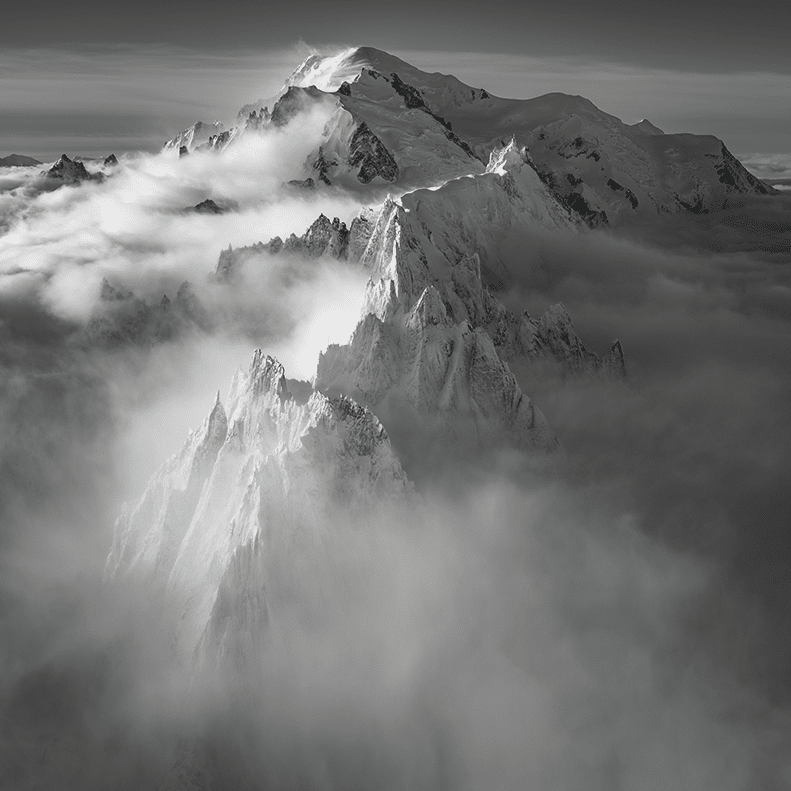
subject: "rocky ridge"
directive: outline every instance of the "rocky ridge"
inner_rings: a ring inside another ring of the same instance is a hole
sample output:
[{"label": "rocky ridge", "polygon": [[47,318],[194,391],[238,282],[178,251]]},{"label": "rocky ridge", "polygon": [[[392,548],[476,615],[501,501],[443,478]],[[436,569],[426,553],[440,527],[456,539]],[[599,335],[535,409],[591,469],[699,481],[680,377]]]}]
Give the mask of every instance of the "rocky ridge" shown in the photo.
[{"label": "rocky ridge", "polygon": [[243,107],[232,129],[199,123],[167,142],[166,147],[222,150],[244,134],[285,124],[312,107],[323,105],[331,111],[319,150],[309,157],[302,174],[296,174],[293,183],[308,188],[334,184],[348,189],[375,188],[390,184],[401,192],[425,186],[435,186],[458,176],[482,173],[490,154],[513,138],[519,147],[528,147],[541,179],[566,206],[590,226],[643,222],[683,212],[703,214],[719,210],[731,195],[770,195],[776,190],[752,176],[716,137],[687,134],[667,134],[647,120],[629,126],[582,97],[556,93],[523,100],[505,99],[466,85],[452,76],[425,72],[385,52],[363,46],[331,56],[311,55],[288,79],[281,93],[271,101],[272,111],[262,101]]},{"label": "rocky ridge", "polygon": [[621,347],[617,340],[603,359],[587,350],[575,332],[570,318],[563,305],[555,305],[537,320],[525,313],[515,317],[494,294],[512,281],[512,248],[520,249],[524,265],[530,265],[531,251],[544,234],[579,231],[579,221],[549,190],[539,178],[528,152],[512,143],[493,153],[485,174],[454,180],[435,190],[418,190],[374,208],[364,208],[348,227],[338,219],[321,215],[304,234],[222,251],[213,276],[218,282],[229,282],[243,276],[244,266],[258,255],[288,253],[317,257],[324,255],[362,265],[370,274],[366,311],[383,321],[409,312],[428,286],[436,289],[453,324],[465,320],[472,329],[481,328],[491,338],[502,360],[556,361],[567,374],[603,374],[608,377],[624,378],[625,366]]},{"label": "rocky ridge", "polygon": [[293,561],[302,541],[317,545],[332,537],[327,533],[336,509],[362,515],[384,501],[403,502],[411,496],[412,488],[390,445],[387,433],[373,413],[344,396],[330,398],[304,384],[287,380],[281,364],[258,350],[247,372],[240,371],[233,381],[226,410],[218,396],[210,415],[179,451],[158,472],[139,501],[127,507],[118,520],[105,574],[111,578],[130,574],[141,576],[180,601],[184,612],[178,637],[183,647],[200,662],[250,662],[263,637],[272,608],[276,617],[278,596],[284,596],[289,582],[278,577],[279,565]]},{"label": "rocky ridge", "polygon": [[225,133],[225,126],[218,121],[208,124],[202,121],[198,121],[187,129],[181,132],[166,142],[164,146],[165,149],[174,149],[178,152],[183,146],[188,152],[207,144],[211,145],[210,141]]},{"label": "rocky ridge", "polygon": [[[361,107],[366,101],[383,103],[382,85],[388,79],[394,91],[402,96],[407,107],[421,107],[448,128],[474,154],[485,162],[493,150],[514,137],[519,146],[527,146],[543,179],[566,204],[591,224],[628,222],[633,219],[681,212],[706,213],[721,208],[728,196],[736,194],[771,194],[774,190],[750,174],[716,137],[686,134],[666,134],[648,121],[629,126],[582,97],[556,93],[525,100],[504,99],[471,87],[448,75],[426,73],[387,53],[364,46],[333,56],[311,56],[289,78],[288,85],[313,85],[327,92],[336,91],[358,99]],[[376,123],[368,122],[376,133]]]},{"label": "rocky ridge", "polygon": [[[226,409],[218,398],[203,425],[158,472],[139,501],[127,507],[119,519],[107,567],[108,577],[142,574],[179,601],[184,613],[178,640],[198,661],[246,663],[257,654],[289,575],[277,564],[294,562],[294,541],[320,541],[329,511],[364,512],[376,502],[408,500],[412,488],[385,429],[393,415],[411,414],[425,436],[460,450],[510,448],[534,458],[563,459],[560,443],[538,408],[522,390],[505,360],[516,355],[561,359],[570,372],[623,374],[619,345],[606,362],[589,353],[574,332],[567,311],[558,304],[537,320],[508,313],[489,285],[509,275],[495,245],[482,266],[483,249],[513,226],[531,234],[574,231],[579,224],[539,179],[527,153],[512,144],[494,153],[484,174],[455,180],[436,190],[419,190],[360,213],[349,226],[321,215],[302,236],[222,252],[215,277],[222,282],[242,276],[245,259],[260,253],[337,257],[365,267],[370,275],[365,312],[348,345],[330,346],[320,358],[313,384],[290,381],[277,361],[257,351],[249,370],[236,375]],[[122,303],[134,298],[103,284],[103,300]]]},{"label": "rocky ridge", "polygon": [[493,438],[523,450],[554,452],[560,445],[541,414],[521,390],[506,362],[513,360],[554,360],[569,373],[625,377],[625,364],[618,340],[603,360],[586,349],[574,331],[568,313],[561,304],[550,308],[538,321],[525,313],[517,318],[493,295],[492,286],[501,287],[510,274],[493,241],[515,228],[530,235],[574,230],[574,221],[565,208],[549,193],[531,166],[527,153],[511,145],[493,154],[485,175],[454,180],[435,190],[419,190],[386,202],[374,216],[361,214],[358,237],[366,240],[359,261],[370,272],[364,315],[348,345],[332,345],[320,357],[314,385],[324,392],[346,392],[377,411],[406,405],[420,416],[435,416],[444,439],[472,430],[483,446]]},{"label": "rocky ridge", "polygon": [[72,185],[87,181],[103,181],[104,175],[100,173],[93,173],[89,172],[81,161],[77,160],[73,160],[64,153],[57,162],[50,168],[46,171],[42,171],[42,175],[50,180],[62,182],[64,184]]}]

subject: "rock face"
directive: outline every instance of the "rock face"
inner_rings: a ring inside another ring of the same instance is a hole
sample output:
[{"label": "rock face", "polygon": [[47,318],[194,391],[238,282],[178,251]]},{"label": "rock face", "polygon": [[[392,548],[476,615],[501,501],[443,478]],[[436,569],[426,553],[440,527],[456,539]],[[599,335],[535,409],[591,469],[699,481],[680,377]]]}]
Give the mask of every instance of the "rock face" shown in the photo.
[{"label": "rock face", "polygon": [[494,153],[485,174],[453,181],[436,190],[417,190],[396,201],[388,199],[375,216],[361,214],[357,233],[366,243],[353,248],[370,274],[365,314],[348,345],[331,345],[319,360],[314,386],[326,393],[348,393],[380,414],[406,406],[421,416],[431,416],[445,442],[470,429],[483,445],[496,441],[521,450],[555,452],[560,445],[543,417],[522,391],[508,367],[507,360],[554,360],[569,373],[623,376],[625,370],[618,342],[604,361],[586,349],[574,331],[566,309],[558,304],[536,321],[526,314],[516,318],[492,293],[490,286],[500,286],[511,277],[497,244],[512,232],[534,237],[560,230],[573,233],[577,225],[570,214],[539,179],[525,151],[510,145]]},{"label": "rock face", "polygon": [[183,148],[190,152],[203,145],[209,142],[212,137],[222,134],[225,130],[224,125],[217,121],[210,124],[199,121],[166,142],[164,146],[165,149],[175,149],[179,151]]},{"label": "rock face", "polygon": [[398,166],[393,156],[387,149],[382,142],[370,129],[364,121],[357,128],[351,138],[349,156],[349,165],[353,168],[360,167],[357,176],[358,180],[364,184],[369,184],[377,175],[387,182],[395,182],[399,175]]},{"label": "rock face", "polygon": [[403,502],[413,491],[380,422],[370,411],[346,397],[332,398],[289,382],[279,362],[257,350],[248,371],[236,374],[226,410],[218,399],[204,423],[154,477],[139,502],[126,507],[118,521],[106,571],[109,578],[131,574],[143,576],[155,586],[165,587],[184,607],[179,640],[200,662],[229,662],[237,666],[254,660],[273,608],[287,585],[278,575],[281,564],[292,561],[301,543],[329,540],[334,511],[362,513],[383,501]]},{"label": "rock face", "polygon": [[202,214],[223,214],[227,210],[220,206],[212,199],[206,199],[186,210]]},{"label": "rock face", "polygon": [[302,236],[290,235],[285,241],[277,235],[266,243],[260,242],[235,249],[231,246],[221,252],[212,278],[220,282],[230,282],[239,276],[245,263],[259,255],[266,254],[274,255],[282,253],[290,253],[315,258],[326,255],[336,259],[346,259],[350,244],[354,242],[354,250],[359,246],[359,238],[362,231],[361,223],[356,220],[350,229],[336,217],[331,221],[322,213]]},{"label": "rock face", "polygon": [[514,247],[523,255],[522,266],[530,266],[529,250],[545,235],[558,232],[577,233],[580,225],[540,180],[526,151],[518,149],[513,143],[493,153],[486,174],[452,181],[437,190],[419,190],[385,203],[375,219],[363,213],[358,224],[368,232],[366,246],[359,258],[371,273],[368,295],[368,310],[382,320],[410,310],[428,286],[435,288],[453,322],[465,321],[473,328],[480,328],[489,335],[500,357],[506,361],[522,357],[537,359],[549,356],[565,365],[570,373],[603,371],[603,362],[586,349],[575,333],[565,308],[557,305],[538,320],[512,314],[494,294],[512,280]]},{"label": "rock face", "polygon": [[42,173],[47,179],[56,180],[66,184],[77,184],[86,181],[99,181],[103,180],[104,176],[98,173],[94,174],[88,172],[84,165],[81,161],[76,161],[71,159],[64,153],[59,160],[48,170]]}]

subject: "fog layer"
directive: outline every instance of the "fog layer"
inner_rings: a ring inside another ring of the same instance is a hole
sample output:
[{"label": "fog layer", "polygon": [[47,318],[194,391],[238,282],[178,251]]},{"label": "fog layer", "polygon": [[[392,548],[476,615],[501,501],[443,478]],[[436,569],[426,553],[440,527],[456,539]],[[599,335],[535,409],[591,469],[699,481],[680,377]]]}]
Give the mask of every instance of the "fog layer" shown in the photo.
[{"label": "fog layer", "polygon": [[[631,379],[622,385],[565,378],[550,369],[516,367],[516,372],[563,442],[572,463],[568,474],[550,481],[521,474],[509,458],[469,465],[462,482],[430,476],[408,510],[380,508],[327,521],[322,545],[304,547],[294,564],[297,595],[276,607],[261,663],[240,673],[220,667],[199,672],[172,648],[171,634],[181,614],[134,580],[101,583],[114,516],[201,419],[256,344],[281,357],[290,375],[309,376],[319,348],[354,328],[365,276],[346,263],[262,256],[247,262],[242,283],[222,289],[207,280],[221,249],[302,231],[321,212],[349,220],[354,204],[329,190],[319,200],[281,185],[299,172],[324,123],[320,115],[298,135],[270,136],[220,156],[130,158],[102,183],[53,189],[29,172],[4,175],[0,253],[0,570],[1,784],[13,788],[166,788],[187,777],[197,788],[622,788],[779,789],[791,782],[788,748],[789,566],[788,507],[791,292],[784,247],[747,250],[761,233],[736,227],[724,253],[701,243],[728,222],[724,215],[660,248],[595,232],[544,247],[540,259],[517,266],[508,306],[536,314],[560,298],[587,344],[601,351],[615,335],[623,342]],[[103,278],[152,302],[188,279],[212,321],[155,344],[86,345]],[[205,216],[183,211],[208,197],[236,206],[226,214]],[[785,203],[766,203],[750,216],[781,224]],[[787,226],[771,231],[782,242]]]}]

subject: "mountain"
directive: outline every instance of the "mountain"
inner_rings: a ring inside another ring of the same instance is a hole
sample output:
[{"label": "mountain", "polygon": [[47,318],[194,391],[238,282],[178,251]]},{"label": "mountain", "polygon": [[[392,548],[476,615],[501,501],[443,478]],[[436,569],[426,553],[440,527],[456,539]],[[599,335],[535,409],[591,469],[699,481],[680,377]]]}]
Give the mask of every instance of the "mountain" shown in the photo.
[{"label": "mountain", "polygon": [[[482,173],[491,153],[513,139],[519,147],[527,147],[542,179],[559,199],[591,225],[641,222],[679,213],[707,213],[721,209],[730,195],[769,195],[776,191],[749,173],[717,137],[686,134],[667,134],[646,120],[630,126],[579,96],[553,93],[530,99],[505,99],[466,85],[452,76],[423,71],[390,54],[364,46],[330,56],[312,55],[292,73],[272,108],[250,105],[241,110],[237,125],[223,134],[202,138],[204,145],[222,149],[247,130],[282,124],[312,107],[323,104],[330,116],[321,145],[295,180],[306,179],[353,188],[390,184],[401,190],[437,185],[457,176]],[[188,149],[198,146],[187,130],[166,145],[185,140]]]},{"label": "mountain", "polygon": [[[619,341],[602,359],[584,347],[563,305],[553,305],[539,318],[512,313],[500,299],[519,274],[540,263],[540,245],[554,236],[592,233],[565,199],[549,186],[528,150],[513,140],[488,152],[486,165],[452,134],[449,123],[393,72],[387,79],[369,69],[333,94],[295,82],[348,76],[348,62],[314,59],[297,71],[272,109],[253,108],[248,115],[281,126],[316,102],[327,103],[332,120],[314,172],[325,185],[353,177],[358,185],[392,178],[402,189],[376,205],[362,208],[349,225],[322,215],[301,235],[221,251],[213,279],[218,286],[245,277],[245,270],[273,255],[327,256],[365,269],[369,277],[361,319],[347,344],[329,346],[319,359],[312,383],[289,381],[279,363],[258,350],[248,372],[237,374],[226,409],[218,399],[200,430],[156,473],[144,495],[118,518],[107,576],[142,574],[183,600],[181,641],[204,659],[231,654],[260,639],[278,594],[271,563],[292,562],[284,537],[296,529],[319,541],[329,508],[366,510],[377,497],[408,501],[412,489],[404,469],[426,472],[415,460],[414,440],[458,460],[503,448],[551,468],[566,459],[560,441],[511,371],[509,362],[552,364],[565,374],[623,379],[626,369]],[[155,310],[104,283],[102,296],[115,320],[98,326],[108,335],[147,335],[176,309],[169,302]],[[452,78],[430,75],[425,94],[447,113],[453,106],[490,100],[485,91],[471,92]],[[418,162],[425,153],[432,188],[405,189],[408,181],[418,181]],[[370,93],[367,99],[353,98],[360,84]],[[383,119],[401,128],[382,132]],[[416,74],[398,65],[410,80]]]},{"label": "mountain", "polygon": [[42,173],[47,179],[72,185],[87,181],[103,181],[104,175],[100,173],[92,173],[88,171],[82,161],[76,159],[72,160],[64,153],[59,160],[47,171],[42,171]]},{"label": "mountain", "polygon": [[[466,472],[465,463],[506,455],[511,469],[555,472],[568,461],[560,440],[513,372],[525,368],[606,382],[626,378],[624,354],[617,340],[603,357],[584,347],[563,304],[552,305],[538,318],[508,308],[510,288],[541,265],[542,246],[555,238],[596,233],[587,226],[608,221],[613,206],[599,202],[595,178],[574,199],[522,141],[528,111],[515,112],[513,130],[501,141],[498,129],[484,141],[484,123],[503,120],[502,100],[450,77],[427,74],[379,51],[363,49],[328,58],[313,56],[296,70],[271,106],[258,103],[243,108],[231,129],[190,128],[167,144],[175,150],[221,149],[269,125],[280,127],[321,106],[327,119],[322,142],[291,186],[316,190],[339,188],[363,197],[361,210],[348,224],[321,214],[303,234],[222,250],[211,278],[216,288],[242,283],[252,267],[265,266],[269,255],[333,260],[364,269],[368,277],[364,309],[348,343],[331,345],[320,355],[311,383],[288,379],[281,363],[257,349],[248,370],[237,373],[224,404],[218,396],[202,425],[156,473],[139,499],[126,505],[116,523],[106,567],[106,580],[142,579],[153,596],[166,595],[179,616],[174,638],[194,673],[203,666],[255,670],[265,659],[267,641],[295,597],[322,596],[322,575],[335,573],[332,567],[303,569],[336,540],[339,525],[366,523],[383,503],[408,511],[416,501],[415,486],[431,485],[438,474]],[[105,283],[101,289],[106,316],[93,330],[111,339],[159,337],[179,300],[153,308]],[[211,781],[210,752],[193,743],[178,758],[164,788],[206,787]],[[599,127],[647,139],[663,137],[652,128],[631,130],[600,120]],[[472,116],[477,116],[480,135],[472,135]],[[206,201],[195,209],[213,211],[216,204]]]},{"label": "mountain", "polygon": [[0,159],[0,167],[32,166],[42,164],[41,162],[29,156],[16,154],[12,154]]},{"label": "mountain", "polygon": [[218,204],[212,199],[208,198],[193,206],[185,208],[185,211],[198,213],[201,214],[223,214],[228,210]]},{"label": "mountain", "polygon": [[629,128],[637,132],[648,135],[665,135],[664,131],[652,123],[647,119],[642,119],[641,121],[635,124],[629,125]]},{"label": "mountain", "polygon": [[184,613],[178,637],[184,647],[207,663],[242,657],[252,661],[273,609],[276,618],[278,597],[287,596],[288,581],[277,582],[279,571],[295,559],[295,547],[306,541],[316,546],[332,537],[327,532],[335,508],[363,513],[382,501],[407,502],[413,489],[392,449],[386,432],[373,413],[346,397],[328,398],[305,383],[287,379],[281,363],[257,350],[247,372],[239,371],[232,385],[227,410],[218,399],[204,423],[154,477],[140,500],[126,509],[118,521],[106,571],[108,578],[134,574],[166,589],[182,603]]},{"label": "mountain", "polygon": [[[541,240],[552,233],[581,233],[580,220],[552,194],[538,176],[527,151],[511,144],[493,153],[485,173],[449,181],[437,189],[414,191],[376,207],[362,210],[347,229],[346,224],[321,215],[301,237],[273,238],[269,242],[221,251],[214,276],[219,283],[242,278],[245,266],[254,266],[264,255],[297,254],[315,258],[324,255],[364,265],[370,274],[366,312],[385,322],[409,312],[428,286],[438,293],[453,324],[466,321],[472,329],[480,328],[490,336],[500,359],[557,363],[565,373],[625,377],[625,365],[618,341],[603,359],[587,350],[573,329],[571,320],[563,305],[555,305],[537,320],[525,313],[517,318],[494,295],[512,282],[515,266],[534,266]],[[361,387],[351,384],[349,370],[344,374],[347,390],[366,403],[374,403]],[[330,376],[328,359],[322,358],[319,378]],[[327,354],[346,355],[340,346]],[[346,365],[336,359],[333,366]]]},{"label": "mountain", "polygon": [[[616,341],[604,361],[586,350],[574,331],[564,306],[556,305],[537,321],[525,313],[517,318],[493,295],[510,280],[506,249],[557,231],[575,232],[577,222],[539,179],[525,151],[512,144],[493,153],[485,174],[452,180],[436,190],[418,190],[385,202],[377,212],[360,215],[368,238],[359,260],[370,274],[364,315],[347,346],[332,345],[320,356],[314,386],[326,393],[344,392],[370,406],[388,426],[387,414],[413,412],[416,420],[431,418],[442,440],[453,442],[471,434],[482,447],[498,444],[532,452],[556,452],[560,444],[540,412],[522,391],[506,362],[552,358],[570,372],[625,376],[621,345]],[[348,249],[363,248],[353,235]]]},{"label": "mountain", "polygon": [[426,73],[386,53],[370,48],[357,48],[332,57],[312,56],[289,78],[289,85],[316,85],[327,91],[337,91],[347,84],[350,95],[374,100],[384,80],[408,86],[400,91],[421,97],[428,111],[452,125],[453,131],[484,159],[497,147],[513,137],[519,146],[527,146],[544,179],[572,206],[588,204],[590,210],[604,212],[611,222],[637,215],[650,215],[688,211],[699,213],[720,209],[729,194],[770,194],[773,190],[749,173],[716,137],[687,134],[666,134],[646,120],[630,127],[582,97],[556,93],[525,100],[504,99],[465,85],[452,76]]},{"label": "mountain", "polygon": [[180,150],[182,146],[189,150],[193,150],[210,143],[213,138],[224,133],[225,129],[224,125],[218,121],[208,124],[201,121],[198,121],[187,129],[181,132],[165,143],[164,148]]},{"label": "mountain", "polygon": [[[214,278],[221,283],[244,276],[244,267],[254,265],[256,256],[290,254],[340,258],[365,268],[370,278],[363,315],[348,345],[331,345],[320,358],[312,384],[287,380],[281,364],[258,351],[248,372],[236,375],[226,411],[218,399],[200,430],[156,474],[142,498],[119,517],[107,575],[144,574],[184,600],[183,645],[205,658],[241,651],[240,642],[261,640],[276,591],[264,587],[274,572],[266,565],[283,560],[284,547],[263,544],[282,541],[294,530],[306,531],[310,541],[319,540],[326,508],[364,509],[381,496],[404,502],[412,491],[396,449],[406,444],[402,426],[419,427],[422,438],[464,453],[508,448],[555,465],[565,458],[557,436],[511,372],[505,359],[549,357],[560,361],[570,372],[621,375],[618,365],[589,353],[575,334],[566,310],[558,304],[537,320],[511,314],[490,290],[510,277],[504,256],[506,245],[544,233],[576,233],[581,225],[538,177],[525,150],[512,144],[493,153],[483,174],[451,180],[437,190],[418,190],[361,212],[348,227],[321,215],[303,236],[222,252]],[[133,299],[103,285],[104,298],[115,303]],[[389,425],[399,436],[391,446]]]}]

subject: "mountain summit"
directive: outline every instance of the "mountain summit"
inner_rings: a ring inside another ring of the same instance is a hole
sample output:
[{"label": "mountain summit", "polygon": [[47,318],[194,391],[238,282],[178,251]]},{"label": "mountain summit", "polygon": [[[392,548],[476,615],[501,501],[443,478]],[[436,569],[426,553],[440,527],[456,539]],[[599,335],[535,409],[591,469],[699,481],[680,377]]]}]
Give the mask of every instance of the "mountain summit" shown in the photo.
[{"label": "mountain summit", "polygon": [[750,174],[717,137],[688,134],[667,134],[647,120],[629,126],[583,97],[553,93],[526,100],[496,97],[483,88],[470,87],[453,76],[423,71],[394,56],[373,48],[362,46],[331,55],[310,55],[291,75],[270,107],[250,105],[243,109],[236,127],[206,137],[206,125],[197,125],[169,141],[168,146],[223,148],[242,134],[271,125],[283,125],[319,102],[334,108],[322,142],[298,178],[315,183],[378,187],[387,184],[397,191],[441,184],[453,177],[482,173],[491,153],[513,139],[518,146],[528,148],[537,173],[559,200],[590,225],[627,223],[680,213],[703,214],[721,209],[732,194],[770,195],[775,190]]}]

